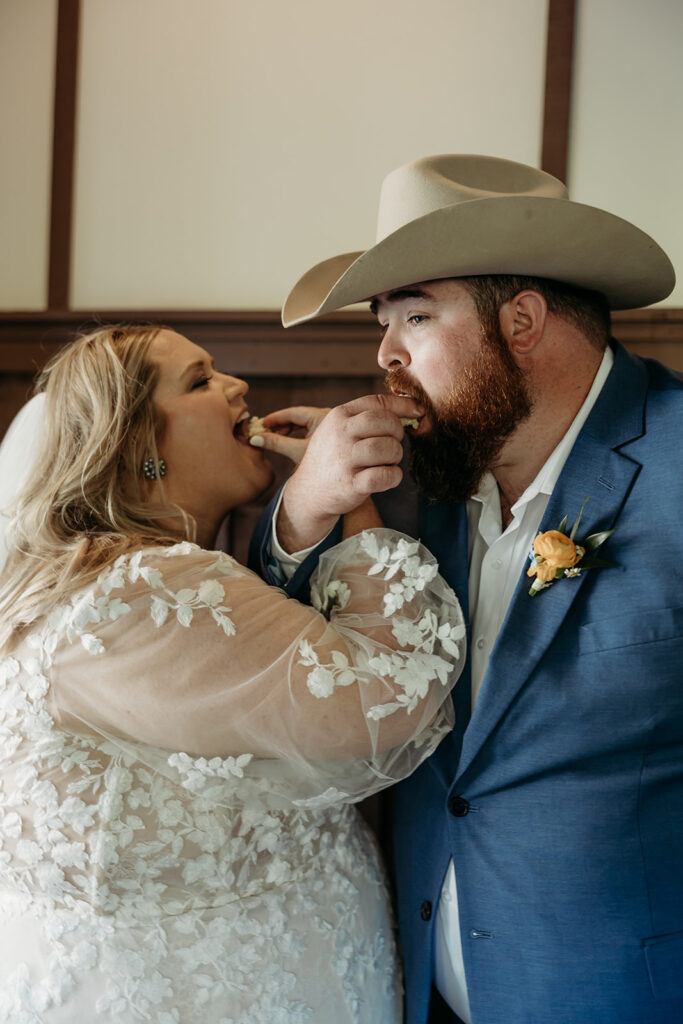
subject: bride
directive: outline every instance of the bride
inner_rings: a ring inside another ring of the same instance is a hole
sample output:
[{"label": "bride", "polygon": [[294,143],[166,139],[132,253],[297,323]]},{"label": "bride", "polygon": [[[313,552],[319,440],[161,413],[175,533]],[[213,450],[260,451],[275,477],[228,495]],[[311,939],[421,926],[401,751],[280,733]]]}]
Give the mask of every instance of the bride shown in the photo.
[{"label": "bride", "polygon": [[[14,1024],[153,1021],[157,1024],[395,1024],[401,1020],[401,988],[390,910],[377,851],[353,804],[412,772],[433,750],[452,724],[450,692],[462,669],[464,627],[457,600],[438,574],[434,558],[417,542],[350,514],[342,543],[325,553],[312,580],[311,608],[289,598],[210,545],[225,513],[260,493],[272,478],[269,464],[244,436],[246,383],[216,371],[205,351],[166,328],[103,328],[64,348],[42,375],[45,428],[39,462],[28,475],[9,530],[9,555],[0,583],[0,1020]],[[410,399],[391,398],[384,419],[410,414]],[[318,445],[334,432],[333,414],[317,426]]]}]

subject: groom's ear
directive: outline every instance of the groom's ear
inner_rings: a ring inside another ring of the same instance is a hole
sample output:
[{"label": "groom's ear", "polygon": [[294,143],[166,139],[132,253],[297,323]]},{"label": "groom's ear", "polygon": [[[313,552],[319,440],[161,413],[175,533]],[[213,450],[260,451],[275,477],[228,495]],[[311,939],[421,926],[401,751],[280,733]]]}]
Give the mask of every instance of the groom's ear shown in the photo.
[{"label": "groom's ear", "polygon": [[501,306],[499,315],[501,332],[512,355],[522,357],[530,355],[544,334],[548,312],[546,300],[539,292],[529,289],[520,292],[511,300]]}]

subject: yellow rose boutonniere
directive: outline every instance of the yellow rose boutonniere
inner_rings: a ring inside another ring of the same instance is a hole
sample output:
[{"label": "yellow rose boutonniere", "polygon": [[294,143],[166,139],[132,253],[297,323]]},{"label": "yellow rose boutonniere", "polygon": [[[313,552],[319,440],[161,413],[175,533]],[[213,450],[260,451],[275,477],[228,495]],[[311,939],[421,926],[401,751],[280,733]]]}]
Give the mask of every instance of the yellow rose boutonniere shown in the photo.
[{"label": "yellow rose boutonniere", "polygon": [[585,570],[590,568],[613,567],[614,563],[593,557],[594,553],[615,530],[610,530],[590,535],[580,544],[576,543],[575,539],[584,506],[589,498],[583,504],[569,534],[565,533],[568,516],[564,517],[557,530],[550,530],[538,534],[529,555],[531,563],[526,575],[535,578],[528,592],[532,596],[551,585],[555,580],[565,577],[577,577]]}]

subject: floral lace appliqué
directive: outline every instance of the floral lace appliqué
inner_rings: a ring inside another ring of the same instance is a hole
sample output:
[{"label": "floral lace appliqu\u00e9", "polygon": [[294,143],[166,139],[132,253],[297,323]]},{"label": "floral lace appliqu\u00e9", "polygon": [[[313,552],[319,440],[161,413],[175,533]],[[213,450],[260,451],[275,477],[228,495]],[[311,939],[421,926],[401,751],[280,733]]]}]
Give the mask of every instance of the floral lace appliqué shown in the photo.
[{"label": "floral lace appliqu\u00e9", "polygon": [[[391,631],[402,650],[388,652],[369,658],[362,651],[356,653],[354,666],[350,665],[348,657],[341,651],[332,652],[331,661],[323,663],[310,643],[303,640],[299,646],[299,663],[313,668],[307,676],[307,688],[317,698],[329,698],[337,688],[367,682],[377,675],[393,684],[395,699],[374,705],[366,712],[368,718],[377,721],[401,710],[411,713],[427,694],[431,683],[436,679],[445,687],[453,667],[452,658],[459,659],[466,632],[463,622],[442,621],[428,608],[417,620],[395,614],[416,597],[439,574],[436,562],[424,562],[419,555],[419,542],[401,538],[397,542],[380,544],[374,532],[368,531],[360,535],[361,548],[372,562],[366,572],[369,577],[382,575],[383,580],[394,580],[384,598],[384,617],[392,619]],[[330,618],[342,611],[349,602],[351,591],[347,583],[334,579],[321,592],[312,588],[312,604]],[[452,657],[448,660],[439,651]]]},{"label": "floral lace appliqu\u00e9", "polygon": [[49,703],[52,671],[59,644],[85,651],[94,673],[106,652],[102,626],[130,616],[133,598],[142,596],[145,620],[153,636],[169,620],[189,629],[208,614],[222,633],[234,634],[221,579],[239,570],[222,555],[206,568],[206,580],[174,590],[166,582],[165,561],[198,550],[184,543],[155,555],[151,566],[142,552],[121,558],[102,573],[97,583],[61,607],[21,647],[21,653],[0,661],[0,948],[0,1024],[48,1024],[52,1019],[124,1024],[153,1021],[159,1024],[305,1024],[325,1017],[350,1024],[398,1020],[400,996],[391,924],[374,851],[353,807],[344,806],[275,810],[268,805],[268,779],[249,780],[253,755],[205,758],[164,751],[169,776],[146,763],[147,748],[121,745],[96,733],[64,731],[53,721]]}]

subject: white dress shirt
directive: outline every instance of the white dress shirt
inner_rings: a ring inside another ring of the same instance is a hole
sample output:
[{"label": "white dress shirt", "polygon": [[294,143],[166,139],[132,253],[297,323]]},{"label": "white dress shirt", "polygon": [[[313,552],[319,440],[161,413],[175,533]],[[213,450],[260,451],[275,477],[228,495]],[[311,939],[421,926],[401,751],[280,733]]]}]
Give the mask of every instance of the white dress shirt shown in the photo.
[{"label": "white dress shirt", "polygon": [[[467,503],[469,546],[469,601],[471,632],[471,667],[472,709],[477,700],[490,655],[542,519],[550,497],[566,460],[601,390],[614,362],[612,350],[608,346],[586,399],[566,433],[529,486],[511,508],[512,519],[503,532],[498,486],[492,474],[486,473],[477,492]],[[456,880],[452,860],[446,874],[438,906],[435,925],[434,980],[443,998],[466,1024],[471,1023],[460,932]],[[271,551],[285,578],[289,579],[312,548],[289,555],[278,543],[275,527],[279,502],[272,520]]]}]

